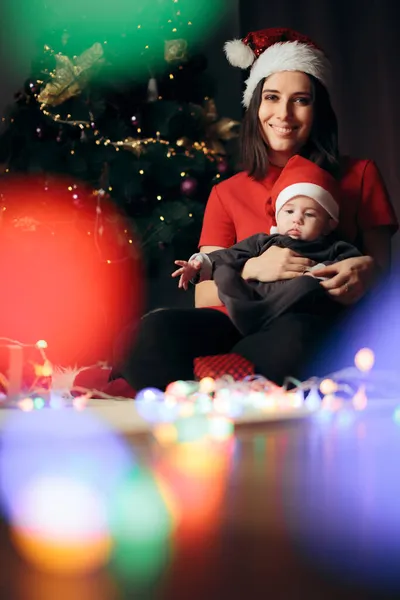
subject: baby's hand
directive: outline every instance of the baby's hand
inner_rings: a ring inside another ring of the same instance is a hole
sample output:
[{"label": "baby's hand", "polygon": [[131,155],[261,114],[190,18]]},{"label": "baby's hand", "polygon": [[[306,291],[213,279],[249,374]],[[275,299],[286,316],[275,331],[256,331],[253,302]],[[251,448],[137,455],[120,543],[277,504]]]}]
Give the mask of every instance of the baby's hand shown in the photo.
[{"label": "baby's hand", "polygon": [[178,287],[187,290],[189,282],[192,280],[201,268],[201,262],[197,260],[188,261],[177,260],[173,262],[180,267],[180,268],[172,273],[172,277],[180,277],[178,284]]}]

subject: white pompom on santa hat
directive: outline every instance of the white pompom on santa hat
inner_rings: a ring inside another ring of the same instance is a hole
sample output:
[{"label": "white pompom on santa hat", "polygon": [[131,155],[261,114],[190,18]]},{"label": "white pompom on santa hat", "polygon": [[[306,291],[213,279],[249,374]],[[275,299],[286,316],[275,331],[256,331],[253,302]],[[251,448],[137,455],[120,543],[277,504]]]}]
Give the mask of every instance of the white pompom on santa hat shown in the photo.
[{"label": "white pompom on santa hat", "polygon": [[[338,184],[334,177],[327,171],[309,160],[298,155],[294,155],[287,163],[272,189],[271,194],[271,202],[275,215],[275,220],[279,212],[286,203],[298,196],[305,196],[310,198],[319,204],[327,212],[337,226],[339,218],[338,191]],[[278,232],[276,226],[272,226],[270,230],[271,235]]]},{"label": "white pompom on santa hat", "polygon": [[282,71],[301,71],[318,79],[325,87],[329,88],[331,66],[329,61],[325,55],[310,38],[288,28],[270,28],[249,33],[243,40],[235,39],[225,43],[224,48],[228,61],[234,66],[245,69],[251,66],[250,75],[246,82],[246,86],[242,102],[247,109],[257,84],[274,73]]}]

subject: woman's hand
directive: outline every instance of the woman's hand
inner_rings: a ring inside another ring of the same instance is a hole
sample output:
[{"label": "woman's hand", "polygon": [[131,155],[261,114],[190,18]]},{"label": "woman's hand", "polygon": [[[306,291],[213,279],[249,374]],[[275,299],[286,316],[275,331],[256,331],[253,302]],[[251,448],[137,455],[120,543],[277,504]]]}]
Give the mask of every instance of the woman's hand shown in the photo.
[{"label": "woman's hand", "polygon": [[315,266],[315,262],[302,256],[287,248],[281,248],[276,246],[272,246],[259,256],[248,260],[242,272],[242,277],[247,280],[257,280],[261,282],[269,282],[286,279],[291,279],[303,275],[308,267]]},{"label": "woman's hand", "polygon": [[178,288],[182,288],[186,291],[190,282],[196,275],[201,268],[202,265],[200,261],[196,260],[188,261],[177,260],[173,263],[181,267],[175,271],[170,275],[173,277],[180,277],[178,284]]},{"label": "woman's hand", "polygon": [[314,271],[311,273],[316,277],[327,277],[328,279],[320,283],[336,302],[346,305],[350,305],[356,303],[368,290],[372,282],[374,274],[374,260],[369,256],[364,256],[360,257],[350,258]]}]

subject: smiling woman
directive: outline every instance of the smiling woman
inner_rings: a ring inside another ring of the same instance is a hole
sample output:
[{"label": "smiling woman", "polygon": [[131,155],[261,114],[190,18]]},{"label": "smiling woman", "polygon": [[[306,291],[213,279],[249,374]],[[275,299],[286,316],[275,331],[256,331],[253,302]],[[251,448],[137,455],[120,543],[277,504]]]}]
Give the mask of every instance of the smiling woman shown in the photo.
[{"label": "smiling woman", "polygon": [[[344,259],[313,272],[315,276],[325,279],[320,284],[324,296],[334,304],[355,304],[370,288],[377,274],[387,273],[390,262],[390,240],[397,227],[397,220],[378,169],[372,161],[339,156],[337,120],[329,97],[330,65],[324,53],[307,37],[290,29],[278,28],[251,32],[242,40],[234,40],[224,45],[228,60],[232,65],[250,69],[243,96],[243,104],[246,108],[241,131],[241,154],[243,171],[214,187],[207,203],[199,246],[203,253],[229,247],[255,234],[270,232],[275,216],[272,210],[271,192],[289,159],[297,154],[322,168],[337,179],[340,214],[337,230],[340,239],[356,246],[363,255]],[[254,363],[256,372],[279,384],[289,375],[299,378],[306,377],[312,356],[326,337],[326,325],[323,316],[313,313],[312,308],[306,304],[281,314],[264,328],[243,336],[228,317],[214,281],[205,281],[196,286],[196,309],[165,309],[151,312],[143,317],[135,343],[124,344],[125,353],[116,357],[116,368],[135,389],[155,385],[162,388],[175,379],[194,379],[193,362],[196,357],[233,352]],[[311,260],[288,248],[269,247],[261,255],[248,259],[242,271],[243,279],[269,283],[302,277]],[[124,333],[124,340],[133,340],[135,329]],[[246,329],[252,329],[252,323],[246,323]]]},{"label": "smiling woman", "polygon": [[271,164],[282,168],[292,155],[299,153],[335,175],[340,172],[337,124],[336,116],[331,105],[328,93],[322,82],[311,74],[298,71],[279,71],[266,78],[262,78],[255,86],[244,117],[241,135],[241,146],[242,168],[257,180],[263,180],[268,172]]},{"label": "smiling woman", "polygon": [[262,130],[263,138],[269,149],[269,158],[271,163],[277,166],[284,166],[289,158],[298,152],[309,137],[313,120],[313,104],[311,83],[309,77],[301,72],[286,72],[273,73],[263,84],[258,113],[258,117]]}]

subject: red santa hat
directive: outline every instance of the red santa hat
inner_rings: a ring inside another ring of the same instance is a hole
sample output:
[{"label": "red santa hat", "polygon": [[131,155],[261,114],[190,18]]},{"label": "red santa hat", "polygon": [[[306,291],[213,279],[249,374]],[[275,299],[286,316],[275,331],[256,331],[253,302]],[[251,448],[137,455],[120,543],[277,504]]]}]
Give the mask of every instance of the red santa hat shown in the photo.
[{"label": "red santa hat", "polygon": [[[287,202],[298,196],[305,196],[312,199],[325,209],[325,210],[337,225],[339,218],[339,206],[336,199],[338,196],[338,186],[337,182],[331,174],[314,163],[298,155],[294,155],[287,163],[281,174],[272,188],[271,197],[271,202],[276,218],[279,212]],[[277,233],[277,227],[272,226],[269,233]]]},{"label": "red santa hat", "polygon": [[245,69],[251,66],[250,77],[245,81],[246,86],[243,97],[243,105],[248,108],[253,93],[258,83],[272,74],[281,71],[301,71],[318,79],[325,87],[329,88],[331,66],[329,61],[322,51],[310,38],[288,28],[271,28],[249,33],[243,40],[235,39],[225,43],[224,48],[228,61],[234,66]]}]

